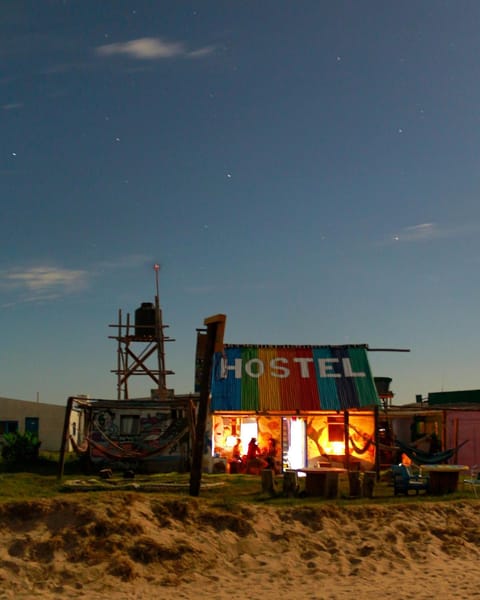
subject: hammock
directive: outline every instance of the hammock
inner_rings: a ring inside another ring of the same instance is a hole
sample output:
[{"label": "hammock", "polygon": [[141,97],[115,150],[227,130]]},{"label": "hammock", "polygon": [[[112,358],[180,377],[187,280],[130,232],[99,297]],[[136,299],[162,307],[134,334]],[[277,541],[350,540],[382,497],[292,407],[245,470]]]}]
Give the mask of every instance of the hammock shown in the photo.
[{"label": "hammock", "polygon": [[438,464],[443,463],[450,459],[461,447],[470,440],[466,440],[454,448],[448,449],[444,451],[433,453],[426,452],[414,447],[407,445],[397,439],[395,442],[398,448],[410,458],[414,462],[419,465],[424,464]]},{"label": "hammock", "polygon": [[368,450],[372,443],[374,443],[372,439],[368,438],[363,448],[358,447],[352,437],[350,435],[349,440],[356,454],[361,455],[365,453]]},{"label": "hammock", "polygon": [[356,427],[349,423],[349,427],[359,436],[365,441],[365,445],[362,448],[356,444],[352,436],[349,436],[349,440],[355,452],[360,455],[365,453],[373,443],[375,445],[374,441],[370,435],[361,431]]},{"label": "hammock", "polygon": [[72,435],[70,435],[69,438],[72,445],[73,449],[78,456],[86,455],[87,454],[89,449],[88,440],[84,440],[79,446],[76,441]]}]

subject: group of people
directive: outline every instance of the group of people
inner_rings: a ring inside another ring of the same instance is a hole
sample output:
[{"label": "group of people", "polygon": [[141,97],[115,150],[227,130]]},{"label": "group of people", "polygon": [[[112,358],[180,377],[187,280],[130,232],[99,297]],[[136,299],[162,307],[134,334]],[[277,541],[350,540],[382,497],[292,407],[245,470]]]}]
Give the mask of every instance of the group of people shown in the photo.
[{"label": "group of people", "polygon": [[278,472],[277,460],[278,448],[277,442],[273,437],[269,438],[267,448],[261,449],[258,445],[256,437],[252,437],[248,445],[246,456],[243,458],[241,447],[241,439],[238,437],[236,443],[232,451],[232,460],[244,464],[246,473],[250,473],[256,471],[267,468]]}]

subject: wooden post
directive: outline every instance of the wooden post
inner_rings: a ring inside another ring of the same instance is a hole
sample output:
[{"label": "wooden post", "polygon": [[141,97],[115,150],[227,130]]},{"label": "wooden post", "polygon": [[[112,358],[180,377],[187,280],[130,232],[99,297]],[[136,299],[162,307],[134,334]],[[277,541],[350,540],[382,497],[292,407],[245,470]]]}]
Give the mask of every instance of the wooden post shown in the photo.
[{"label": "wooden post", "polygon": [[204,453],[204,439],[208,414],[210,387],[210,378],[214,352],[223,350],[223,336],[226,318],[225,315],[216,315],[206,319],[205,318],[204,323],[207,327],[207,337],[201,378],[198,409],[192,456],[192,463],[190,477],[190,496],[199,496],[201,481],[203,455]]},{"label": "wooden post", "polygon": [[376,472],[374,471],[367,471],[363,473],[362,496],[368,498],[372,498],[375,484]]},{"label": "wooden post", "polygon": [[262,492],[272,495],[275,495],[276,489],[275,491],[274,471],[271,469],[263,469],[261,472]]},{"label": "wooden post", "polygon": [[442,428],[441,441],[442,445],[441,448],[442,450],[447,448],[447,414],[446,410],[442,410]]},{"label": "wooden post", "polygon": [[453,445],[455,449],[454,455],[453,460],[454,458],[454,464],[458,464],[458,443],[459,423],[459,419],[455,416],[454,423],[454,441]]},{"label": "wooden post", "polygon": [[356,498],[361,496],[361,482],[360,475],[361,475],[360,471],[348,471],[349,485],[349,492],[351,497]]},{"label": "wooden post", "polygon": [[70,419],[74,398],[69,396],[67,403],[64,422],[61,444],[58,473],[57,476],[58,479],[62,479],[64,474],[65,457],[66,449],[68,441],[69,433]]},{"label": "wooden post", "polygon": [[378,406],[375,406],[374,411],[374,434],[375,462],[375,466],[376,478],[378,482],[380,479],[380,460],[379,437],[379,410]]},{"label": "wooden post", "polygon": [[344,466],[348,471],[350,468],[350,461],[349,438],[349,416],[348,411],[346,408],[344,411],[344,444],[345,448],[344,461]]},{"label": "wooden post", "polygon": [[290,470],[285,470],[283,480],[283,492],[285,496],[289,497],[296,496],[299,490],[298,475],[296,471]]},{"label": "wooden post", "polygon": [[122,332],[122,312],[119,308],[118,317],[118,321],[117,346],[118,344],[117,351],[117,400],[121,400],[121,392],[120,375],[122,364],[122,358],[120,340]]}]

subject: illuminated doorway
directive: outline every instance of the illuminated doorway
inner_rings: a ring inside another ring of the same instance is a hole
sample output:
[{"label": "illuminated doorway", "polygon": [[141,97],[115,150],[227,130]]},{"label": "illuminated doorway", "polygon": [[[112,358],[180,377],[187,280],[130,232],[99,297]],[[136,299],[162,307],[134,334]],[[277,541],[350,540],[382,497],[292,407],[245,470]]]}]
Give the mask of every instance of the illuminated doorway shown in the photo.
[{"label": "illuminated doorway", "polygon": [[282,419],[283,441],[282,447],[283,451],[283,465],[284,469],[297,469],[304,468],[306,464],[306,423],[303,418],[293,417],[285,417]]}]

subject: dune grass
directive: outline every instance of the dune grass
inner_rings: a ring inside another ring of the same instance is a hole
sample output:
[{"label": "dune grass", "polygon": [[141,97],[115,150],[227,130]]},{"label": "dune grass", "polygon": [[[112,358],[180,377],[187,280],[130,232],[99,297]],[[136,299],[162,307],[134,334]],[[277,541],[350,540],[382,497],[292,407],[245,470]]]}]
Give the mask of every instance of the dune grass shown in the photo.
[{"label": "dune grass", "polygon": [[[72,456],[66,460],[63,480],[58,480],[58,457],[51,455],[43,455],[37,462],[15,468],[0,462],[0,503],[30,499],[49,498],[63,495],[67,492],[82,492],[94,494],[105,492],[121,493],[125,491],[140,493],[152,493],[180,497],[189,497],[189,473],[163,473],[147,475],[138,475],[131,481],[124,480],[122,473],[114,473],[112,480],[103,480],[96,474],[85,474],[82,470],[82,465]],[[376,482],[372,498],[351,498],[349,494],[349,483],[347,474],[340,475],[338,497],[334,499],[301,496],[287,497],[282,493],[282,476],[275,477],[275,493],[271,494],[262,493],[260,476],[233,474],[209,474],[203,473],[200,496],[204,501],[215,505],[230,506],[261,503],[276,506],[291,506],[307,504],[335,503],[339,505],[362,504],[379,504],[420,503],[435,501],[447,502],[452,500],[467,499],[476,500],[470,489],[464,489],[461,476],[457,492],[443,496],[432,496],[422,492],[416,496],[412,491],[409,496],[394,496],[392,486],[388,479],[388,473],[382,474],[381,480]]]}]

